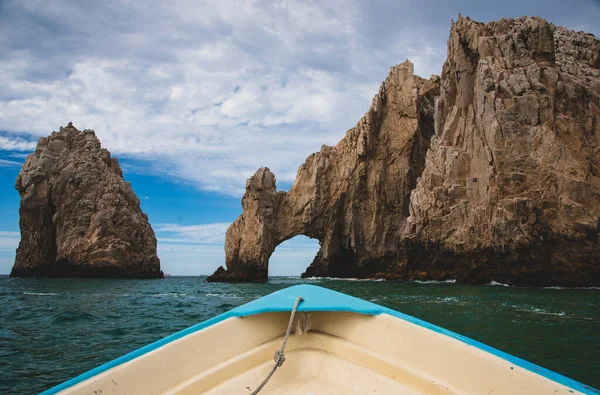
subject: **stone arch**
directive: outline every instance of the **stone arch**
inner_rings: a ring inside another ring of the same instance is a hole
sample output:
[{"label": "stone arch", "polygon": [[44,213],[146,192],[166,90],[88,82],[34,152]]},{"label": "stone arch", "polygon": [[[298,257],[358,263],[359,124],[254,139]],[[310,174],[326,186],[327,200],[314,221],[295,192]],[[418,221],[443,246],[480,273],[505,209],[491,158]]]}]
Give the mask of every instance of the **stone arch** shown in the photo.
[{"label": "stone arch", "polygon": [[382,85],[369,110],[335,147],[322,146],[320,151],[309,156],[299,168],[293,185],[289,192],[277,191],[274,174],[267,168],[261,168],[247,181],[245,194],[242,199],[243,213],[227,230],[225,242],[226,268],[220,267],[207,281],[267,281],[269,259],[277,245],[297,235],[304,235],[319,241],[320,249],[303,276],[362,277],[389,277],[389,273],[398,273],[403,257],[398,251],[408,213],[407,209],[411,191],[424,166],[424,160],[433,128],[433,102],[439,91],[437,76],[427,81],[414,75],[412,64],[408,61],[392,68],[390,75]]},{"label": "stone arch", "polygon": [[294,214],[296,210],[292,206],[294,199],[289,196],[287,192],[277,192],[275,175],[267,168],[261,168],[247,181],[246,192],[242,198],[243,214],[227,229],[225,241],[226,270],[221,266],[207,281],[254,282],[267,280],[269,259],[277,246],[295,236],[302,235],[320,240],[313,232],[308,231],[300,216]]}]

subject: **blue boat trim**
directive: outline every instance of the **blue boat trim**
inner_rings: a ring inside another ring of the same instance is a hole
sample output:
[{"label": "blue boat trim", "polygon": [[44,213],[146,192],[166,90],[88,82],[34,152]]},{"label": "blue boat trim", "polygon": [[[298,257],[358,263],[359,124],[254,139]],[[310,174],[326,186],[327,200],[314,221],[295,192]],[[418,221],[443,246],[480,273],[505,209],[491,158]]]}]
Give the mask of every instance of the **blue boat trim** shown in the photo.
[{"label": "blue boat trim", "polygon": [[115,367],[125,363],[183,337],[233,317],[243,317],[271,312],[286,312],[291,310],[297,296],[302,296],[305,300],[298,307],[298,312],[336,311],[372,315],[387,314],[450,337],[494,355],[522,368],[533,372],[572,389],[587,394],[600,394],[599,390],[504,352],[477,341],[419,319],[379,305],[335,291],[312,285],[296,285],[273,293],[233,309],[227,312],[168,336],[84,373],[39,394],[48,395],[57,393]]}]

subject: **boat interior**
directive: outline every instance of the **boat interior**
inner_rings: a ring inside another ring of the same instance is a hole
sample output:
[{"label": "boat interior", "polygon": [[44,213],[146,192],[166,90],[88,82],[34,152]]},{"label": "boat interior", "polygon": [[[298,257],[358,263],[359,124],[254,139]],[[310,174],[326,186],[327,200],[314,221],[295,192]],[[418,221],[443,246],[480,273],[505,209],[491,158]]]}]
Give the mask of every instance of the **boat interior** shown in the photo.
[{"label": "boat interior", "polygon": [[[285,351],[285,360],[259,394],[534,394],[574,394],[570,388],[462,341],[388,314],[372,315],[344,312],[305,312],[297,314]],[[250,394],[266,377],[274,365],[274,353],[281,347],[290,316],[290,312],[266,313],[244,317],[232,317],[173,341],[139,357],[108,370],[61,392],[65,394],[96,394],[131,393],[158,394]]]}]

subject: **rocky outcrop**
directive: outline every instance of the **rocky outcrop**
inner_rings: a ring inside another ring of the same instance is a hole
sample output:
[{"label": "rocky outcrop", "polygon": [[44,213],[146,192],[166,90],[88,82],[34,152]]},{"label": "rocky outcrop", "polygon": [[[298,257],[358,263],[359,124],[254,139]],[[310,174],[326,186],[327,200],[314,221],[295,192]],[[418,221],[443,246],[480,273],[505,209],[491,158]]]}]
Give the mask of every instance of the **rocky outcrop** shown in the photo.
[{"label": "rocky outcrop", "polygon": [[243,201],[244,213],[228,230],[226,240],[226,271],[221,267],[212,280],[265,280],[269,258],[276,245],[298,233],[320,240],[321,249],[304,276],[377,277],[396,279],[454,279],[467,283],[506,282],[518,285],[554,285],[581,286],[600,285],[600,87],[600,41],[588,34],[572,32],[537,18],[505,19],[484,24],[460,17],[451,27],[447,58],[440,79],[424,80],[413,75],[409,62],[394,67],[364,117],[336,147],[324,147],[302,165],[290,192],[276,192],[273,174],[263,168],[250,180]]},{"label": "rocky outcrop", "polygon": [[129,183],[125,182],[118,162],[100,143],[93,130],[79,131],[70,124],[46,138],[40,138],[35,152],[28,156],[17,178],[15,187],[21,196],[20,213],[21,238],[11,276],[28,277],[86,277],[163,278],[156,250],[156,239],[147,217],[140,209],[140,203]]},{"label": "rocky outcrop", "polygon": [[452,27],[448,48],[448,59],[443,68],[441,94],[437,104],[436,135],[427,156],[427,166],[411,196],[410,215],[404,237],[409,241],[407,268],[435,278],[456,278],[469,282],[496,281],[536,285],[597,285],[600,281],[600,250],[598,240],[600,220],[600,42],[591,35],[572,32],[537,18],[525,18],[480,24],[461,17]]}]

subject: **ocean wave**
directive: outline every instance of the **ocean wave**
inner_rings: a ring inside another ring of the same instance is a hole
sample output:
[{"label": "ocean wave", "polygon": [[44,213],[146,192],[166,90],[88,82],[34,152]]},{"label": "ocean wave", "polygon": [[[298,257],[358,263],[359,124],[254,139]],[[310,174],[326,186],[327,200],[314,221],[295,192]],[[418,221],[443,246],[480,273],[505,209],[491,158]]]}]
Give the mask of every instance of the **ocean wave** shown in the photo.
[{"label": "ocean wave", "polygon": [[303,280],[316,281],[320,280],[339,281],[371,281],[376,282],[387,281],[384,279],[375,279],[365,278],[367,279],[361,278],[346,278],[326,277],[309,277],[301,279]]},{"label": "ocean wave", "polygon": [[455,284],[457,280],[453,279],[448,279],[450,280],[415,280],[412,282],[419,284],[425,284],[429,285],[436,284]]},{"label": "ocean wave", "polygon": [[550,286],[548,287],[542,287],[542,289],[565,290],[600,290],[600,287],[568,287],[554,286]]},{"label": "ocean wave", "polygon": [[73,310],[69,309],[71,310],[66,310],[59,313],[55,315],[50,319],[53,324],[57,324],[82,320],[86,321],[95,319],[93,315],[85,311],[79,310]]},{"label": "ocean wave", "polygon": [[442,297],[437,299],[443,302],[450,302],[454,303],[456,302],[460,302],[460,299],[456,297]]},{"label": "ocean wave", "polygon": [[489,283],[485,285],[492,286],[497,286],[508,287],[512,287],[508,284],[502,283],[496,281],[492,281]]},{"label": "ocean wave", "polygon": [[518,308],[517,310],[525,312],[529,312],[531,313],[544,315],[557,316],[566,316],[566,312],[561,312],[555,313],[557,312],[551,312],[541,308],[531,307],[529,308]]},{"label": "ocean wave", "polygon": [[57,293],[45,293],[27,292],[22,293],[25,295],[46,296],[54,296],[59,294]]},{"label": "ocean wave", "polygon": [[206,297],[215,297],[228,298],[235,299],[242,298],[241,296],[234,294],[227,294],[211,293],[207,293],[203,295]]},{"label": "ocean wave", "polygon": [[172,292],[170,293],[160,293],[151,295],[151,296],[156,297],[182,297],[188,295],[184,293],[176,293]]}]

